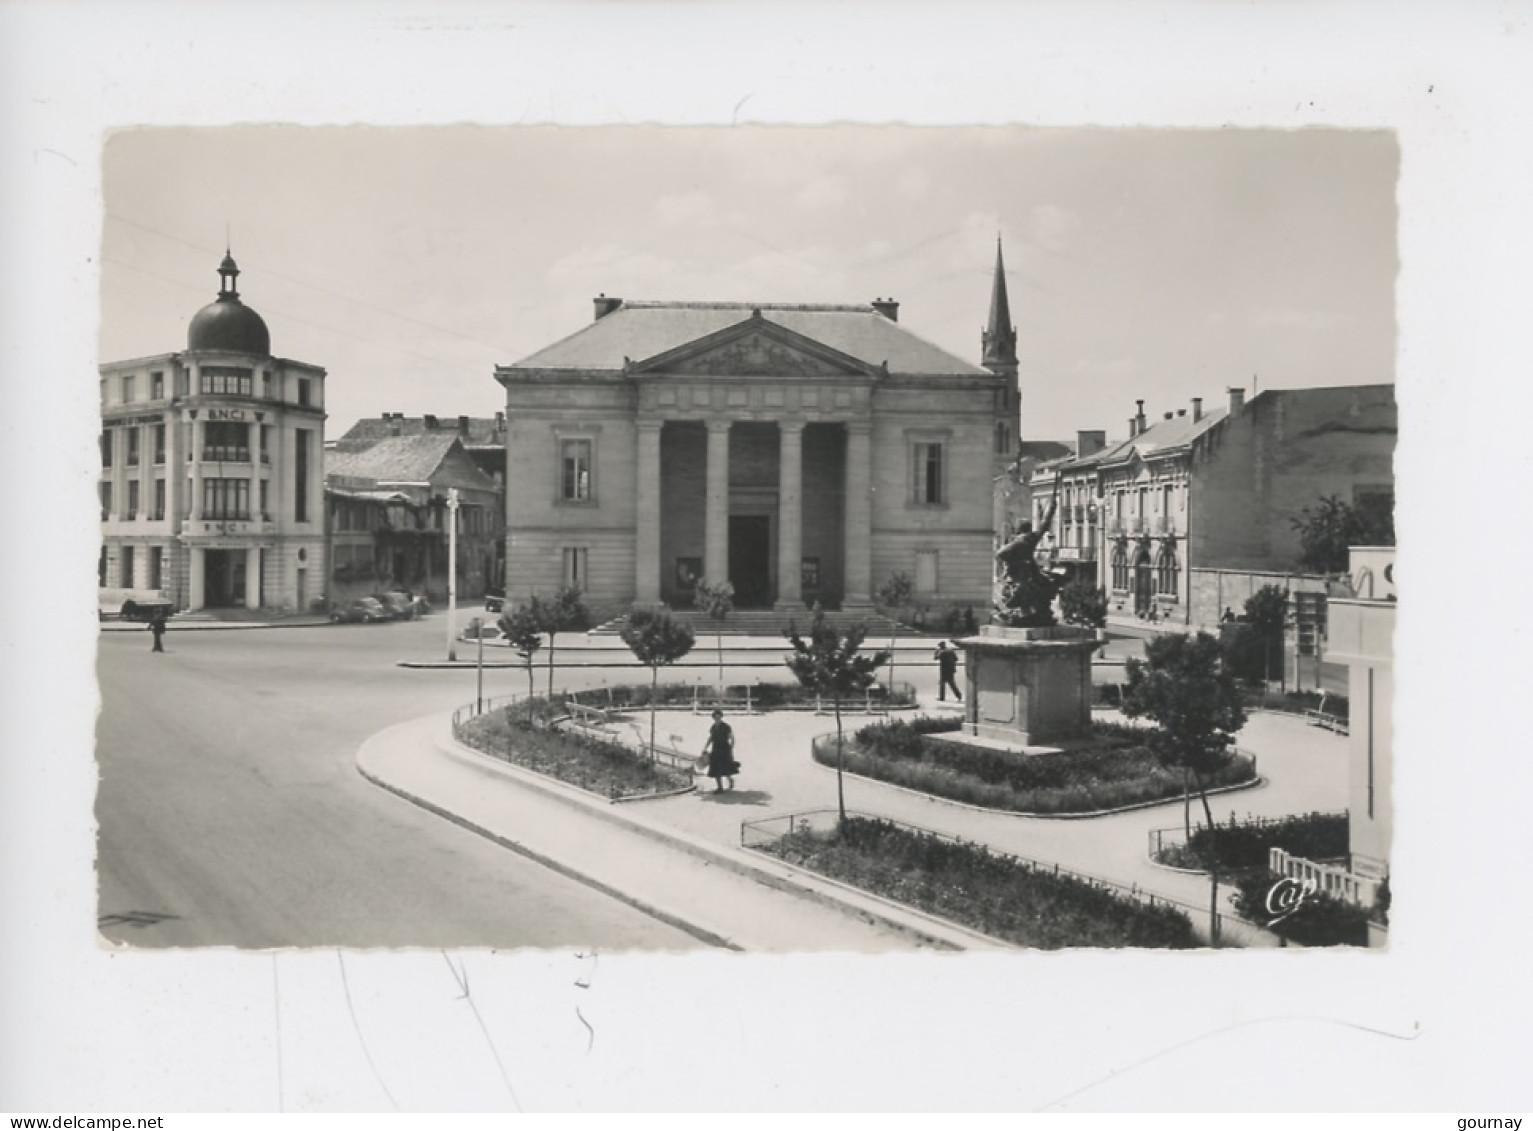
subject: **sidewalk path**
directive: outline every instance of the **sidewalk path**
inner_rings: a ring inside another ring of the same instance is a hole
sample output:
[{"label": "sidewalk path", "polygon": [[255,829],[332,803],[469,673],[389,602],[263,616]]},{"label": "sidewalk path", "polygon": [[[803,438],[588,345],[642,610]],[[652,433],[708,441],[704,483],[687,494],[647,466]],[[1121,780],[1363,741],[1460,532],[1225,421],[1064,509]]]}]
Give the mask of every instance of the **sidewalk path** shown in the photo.
[{"label": "sidewalk path", "polygon": [[449,716],[431,716],[394,727],[371,738],[358,753],[358,767],[368,779],[457,823],[691,933],[706,944],[755,952],[824,951],[875,952],[916,949],[994,949],[999,943],[805,874],[740,848],[738,821],[730,835],[702,839],[645,811],[652,803],[612,804],[584,792],[467,749],[451,740]]},{"label": "sidewalk path", "polygon": [[[999,945],[956,927],[780,865],[740,847],[741,822],[836,806],[835,770],[813,762],[809,747],[813,736],[834,732],[834,719],[802,711],[732,717],[742,769],[735,791],[715,794],[706,778],[697,792],[618,806],[467,750],[452,741],[446,716],[418,720],[375,736],[358,755],[359,768],[374,781],[690,930],[704,941],[751,950],[894,949],[917,945],[964,949]],[[1159,868],[1146,858],[1149,831],[1182,825],[1182,802],[1091,819],[1033,818],[983,811],[846,774],[847,809],[891,818],[1156,894],[1197,908],[1208,906],[1208,878]],[[1210,798],[1215,819],[1342,810],[1347,796],[1346,740],[1293,717],[1258,712],[1240,734],[1240,747],[1256,754],[1263,785]],[[657,735],[674,736],[683,751],[701,751],[710,719],[687,711],[662,711],[657,714]],[[647,714],[617,726],[612,737],[638,746],[648,728]],[[868,722],[867,715],[844,717],[849,733]],[[954,711],[953,706],[930,703],[931,712]]]}]

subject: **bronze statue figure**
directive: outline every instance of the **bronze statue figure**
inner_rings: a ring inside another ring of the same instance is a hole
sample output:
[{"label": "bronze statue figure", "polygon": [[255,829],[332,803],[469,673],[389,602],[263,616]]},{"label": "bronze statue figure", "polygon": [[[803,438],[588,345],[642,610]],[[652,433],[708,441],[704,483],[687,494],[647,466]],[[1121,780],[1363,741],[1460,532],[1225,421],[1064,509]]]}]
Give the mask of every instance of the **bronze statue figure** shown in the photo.
[{"label": "bronze statue figure", "polygon": [[994,606],[994,619],[997,624],[1019,627],[1045,627],[1057,624],[1052,605],[1063,581],[1063,577],[1045,568],[1036,561],[1037,550],[1050,527],[1057,508],[1059,486],[1056,482],[1055,494],[1044,517],[1035,529],[1025,530],[1008,541],[995,553],[1002,571]]}]

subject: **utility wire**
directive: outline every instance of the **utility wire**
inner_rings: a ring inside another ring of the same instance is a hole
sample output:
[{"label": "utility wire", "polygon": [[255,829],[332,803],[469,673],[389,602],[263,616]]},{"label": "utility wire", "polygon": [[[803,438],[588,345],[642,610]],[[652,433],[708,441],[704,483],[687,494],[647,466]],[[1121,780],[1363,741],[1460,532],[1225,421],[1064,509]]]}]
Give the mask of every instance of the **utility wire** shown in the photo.
[{"label": "utility wire", "polygon": [[[258,260],[252,260],[251,264],[265,274],[389,316],[443,334],[494,350],[502,354],[514,352],[502,344],[486,342],[467,334],[431,323],[352,295],[345,294],[279,271]],[[207,252],[212,256],[220,253],[216,250],[109,211],[106,217],[125,225],[195,250]]]}]

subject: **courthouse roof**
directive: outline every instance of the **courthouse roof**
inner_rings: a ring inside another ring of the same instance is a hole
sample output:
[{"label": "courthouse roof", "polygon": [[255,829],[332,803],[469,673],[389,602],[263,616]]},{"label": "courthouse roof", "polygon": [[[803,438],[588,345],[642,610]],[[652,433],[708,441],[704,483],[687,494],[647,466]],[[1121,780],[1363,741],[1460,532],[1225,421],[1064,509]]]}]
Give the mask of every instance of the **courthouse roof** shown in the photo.
[{"label": "courthouse roof", "polygon": [[620,306],[575,333],[505,368],[513,370],[622,370],[626,358],[635,362],[654,357],[750,319],[758,309],[762,318],[875,367],[887,362],[890,373],[990,376],[990,372],[925,341],[869,305],[834,305],[624,301]]},{"label": "courthouse roof", "polygon": [[453,487],[495,491],[497,486],[475,466],[462,447],[455,432],[429,432],[410,436],[387,437],[361,450],[353,451],[332,450],[325,453],[325,471],[327,475],[374,481],[380,484],[428,485],[436,488]]}]

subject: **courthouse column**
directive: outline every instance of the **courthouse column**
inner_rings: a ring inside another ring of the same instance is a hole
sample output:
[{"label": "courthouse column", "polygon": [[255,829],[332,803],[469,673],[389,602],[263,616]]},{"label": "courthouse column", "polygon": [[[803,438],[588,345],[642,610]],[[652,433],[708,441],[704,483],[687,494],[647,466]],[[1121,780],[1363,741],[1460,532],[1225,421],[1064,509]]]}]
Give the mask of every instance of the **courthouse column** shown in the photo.
[{"label": "courthouse column", "polygon": [[640,420],[637,425],[635,580],[635,602],[641,605],[658,606],[660,602],[661,472],[661,436],[662,422],[658,420]]},{"label": "courthouse column", "polygon": [[843,608],[871,607],[871,423],[866,421],[851,421],[846,424],[845,510],[844,517],[845,547]]},{"label": "courthouse column", "polygon": [[784,610],[802,608],[801,570],[802,554],[802,484],[803,474],[802,439],[804,424],[800,422],[787,421],[779,423],[780,450],[779,475],[778,597],[776,607]]},{"label": "courthouse column", "polygon": [[707,422],[708,435],[706,473],[705,547],[704,574],[709,581],[715,583],[728,580],[729,454],[729,435],[731,421],[715,419]]}]

